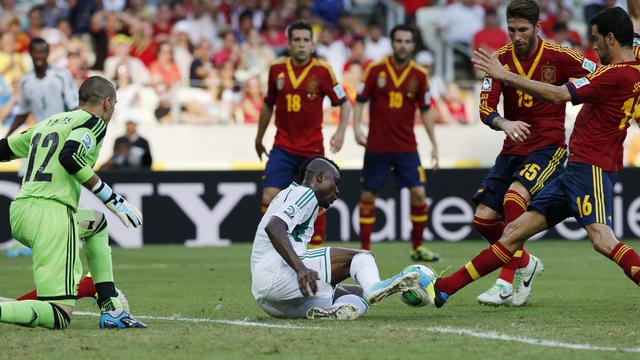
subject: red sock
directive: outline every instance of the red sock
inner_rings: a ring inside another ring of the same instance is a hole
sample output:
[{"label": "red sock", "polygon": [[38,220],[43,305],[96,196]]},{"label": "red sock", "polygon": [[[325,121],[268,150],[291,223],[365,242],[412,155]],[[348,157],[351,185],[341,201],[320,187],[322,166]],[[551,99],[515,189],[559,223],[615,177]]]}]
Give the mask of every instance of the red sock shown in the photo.
[{"label": "red sock", "polygon": [[491,244],[493,244],[498,241],[502,234],[504,229],[504,224],[502,220],[494,220],[484,219],[474,215],[473,223],[476,229]]},{"label": "red sock", "polygon": [[[78,290],[77,299],[88,297],[95,297],[97,291],[94,285],[91,277],[84,276],[80,281],[78,285]],[[19,301],[26,300],[37,300],[37,292],[35,289],[15,299]]]},{"label": "red sock", "polygon": [[322,246],[324,242],[326,230],[326,226],[327,222],[326,221],[325,210],[321,208],[318,211],[318,215],[316,220],[314,224],[314,232],[311,239],[310,244],[309,244],[311,248],[317,248]]},{"label": "red sock", "polygon": [[428,218],[427,211],[427,207],[426,203],[418,205],[411,205],[411,215],[412,229],[411,233],[412,245],[412,249],[414,250],[422,244],[423,238],[423,232],[427,222]]},{"label": "red sock", "polygon": [[360,232],[361,248],[365,250],[370,250],[370,241],[371,235],[376,218],[376,211],[375,206],[373,201],[367,201],[361,200],[359,204],[359,214]]},{"label": "red sock", "polygon": [[636,251],[630,247],[620,242],[614,248],[609,256],[612,260],[616,262],[623,270],[627,276],[631,279],[638,285],[640,285],[640,257]]},{"label": "red sock", "polygon": [[96,289],[93,282],[92,278],[88,276],[84,276],[80,281],[78,285],[77,299],[79,299],[87,297],[92,297],[92,298],[96,297],[97,290]]},{"label": "red sock", "polygon": [[[503,205],[504,216],[505,216],[504,222],[505,226],[513,221],[526,212],[527,206],[527,201],[519,192],[512,190],[508,190],[504,196]],[[509,263],[502,267],[502,268],[498,278],[512,284],[515,273],[515,270],[520,267],[525,267],[529,261],[529,254],[523,249],[516,252],[513,258]]]},{"label": "red sock", "polygon": [[497,242],[483,251],[464,266],[451,275],[437,280],[436,285],[440,291],[446,292],[447,294],[452,295],[459,290],[468,284],[499,268],[510,261],[513,255],[510,251],[503,246],[500,242]]}]

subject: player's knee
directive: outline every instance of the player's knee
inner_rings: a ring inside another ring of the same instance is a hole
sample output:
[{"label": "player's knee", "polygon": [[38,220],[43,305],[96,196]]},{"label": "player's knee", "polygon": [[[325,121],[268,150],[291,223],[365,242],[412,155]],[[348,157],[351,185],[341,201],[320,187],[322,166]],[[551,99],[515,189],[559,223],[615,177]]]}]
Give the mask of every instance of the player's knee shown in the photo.
[{"label": "player's knee", "polygon": [[617,241],[613,236],[609,228],[604,229],[601,227],[587,227],[588,235],[592,243],[594,250],[606,256],[610,254]]},{"label": "player's knee", "polygon": [[424,187],[414,187],[410,189],[411,204],[421,204],[426,202],[426,193]]},{"label": "player's knee", "polygon": [[370,191],[362,191],[361,194],[361,198],[360,196],[361,201],[370,202],[374,202],[376,198],[376,194]]},{"label": "player's knee", "polygon": [[520,226],[518,222],[510,222],[505,228],[502,236],[500,240],[508,249],[517,248],[522,244],[523,244],[526,239],[522,239],[521,237],[517,236]]},{"label": "player's knee", "polygon": [[501,216],[494,210],[482,204],[480,204],[476,207],[475,211],[474,216],[485,220],[500,220]]}]

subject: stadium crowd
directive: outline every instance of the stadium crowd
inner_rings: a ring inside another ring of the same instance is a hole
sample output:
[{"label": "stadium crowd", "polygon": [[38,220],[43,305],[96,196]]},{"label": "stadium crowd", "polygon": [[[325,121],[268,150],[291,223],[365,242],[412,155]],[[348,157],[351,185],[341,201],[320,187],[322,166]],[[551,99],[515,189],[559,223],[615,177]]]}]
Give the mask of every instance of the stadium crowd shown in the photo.
[{"label": "stadium crowd", "polygon": [[[350,101],[354,102],[358,85],[367,66],[391,53],[391,46],[377,5],[373,0],[353,2],[356,6],[367,5],[374,10],[367,15],[350,14],[343,0],[186,0],[182,1],[138,0],[37,0],[28,1],[2,0],[0,15],[0,120],[9,125],[16,113],[20,77],[32,69],[32,64],[27,51],[30,39],[43,37],[51,46],[49,63],[67,68],[78,84],[93,74],[104,75],[116,84],[122,109],[136,109],[142,122],[173,122],[203,124],[256,123],[265,90],[269,65],[276,58],[286,54],[286,26],[295,20],[306,20],[314,24],[317,44],[315,54],[328,62],[343,85]],[[468,49],[479,47],[496,49],[508,41],[504,23],[503,0],[453,0],[444,5],[431,1],[402,0],[395,3],[403,6],[409,23],[415,22],[417,9],[426,6],[443,6],[438,29],[441,36]],[[581,23],[573,17],[571,4],[566,0],[541,0],[542,36],[578,50],[590,59],[597,60],[585,36],[571,25]],[[432,73],[430,81],[434,104],[438,110],[440,124],[468,124],[477,121],[476,107],[477,99],[466,85],[462,90],[459,82],[447,82]],[[434,56],[418,42],[417,62],[433,70]],[[585,2],[584,15],[588,15],[614,2],[597,0]],[[338,113],[326,106],[326,124],[338,123]],[[458,74],[472,73],[468,63]]]}]

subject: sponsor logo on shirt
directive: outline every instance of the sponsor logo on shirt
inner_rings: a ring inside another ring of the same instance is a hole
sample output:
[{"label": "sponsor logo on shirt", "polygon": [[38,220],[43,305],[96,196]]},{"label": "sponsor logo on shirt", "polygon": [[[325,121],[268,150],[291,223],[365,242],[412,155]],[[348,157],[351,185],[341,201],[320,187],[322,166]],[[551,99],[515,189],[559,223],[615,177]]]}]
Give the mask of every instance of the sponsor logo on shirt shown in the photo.
[{"label": "sponsor logo on shirt", "polygon": [[284,210],[284,214],[287,216],[291,219],[292,219],[295,217],[296,213],[296,208],[292,205],[291,205]]},{"label": "sponsor logo on shirt", "polygon": [[482,87],[481,91],[490,92],[492,89],[492,78],[485,77],[483,80]]},{"label": "sponsor logo on shirt", "polygon": [[587,78],[583,77],[571,81],[574,85],[576,89],[578,89],[586,85],[590,84],[590,82]]}]

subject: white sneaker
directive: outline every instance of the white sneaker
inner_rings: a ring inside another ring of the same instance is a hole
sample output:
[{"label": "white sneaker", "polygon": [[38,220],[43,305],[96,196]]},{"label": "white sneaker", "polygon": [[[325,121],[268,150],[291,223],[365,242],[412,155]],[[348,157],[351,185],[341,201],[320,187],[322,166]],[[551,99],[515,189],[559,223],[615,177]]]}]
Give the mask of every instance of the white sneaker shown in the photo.
[{"label": "white sneaker", "polygon": [[535,279],[541,275],[544,270],[543,263],[536,257],[530,254],[530,260],[527,267],[517,269],[514,280],[513,287],[512,306],[521,306],[526,304],[531,293],[533,283]]},{"label": "white sneaker", "polygon": [[481,304],[491,306],[506,306],[510,305],[512,300],[513,290],[512,285],[501,279],[498,279],[488,290],[481,294],[477,297],[477,301]]},{"label": "white sneaker", "polygon": [[414,271],[398,274],[388,279],[380,281],[365,291],[364,297],[369,304],[373,305],[378,303],[388,296],[406,291],[419,286],[420,273]]},{"label": "white sneaker", "polygon": [[360,315],[360,310],[355,306],[351,304],[341,304],[325,308],[319,307],[313,307],[308,310],[306,315],[308,319],[318,319],[341,320],[353,320],[357,319]]},{"label": "white sneaker", "polygon": [[121,304],[125,312],[130,313],[130,310],[128,301],[124,294],[120,289],[116,288],[116,291],[118,295],[117,297]]}]

